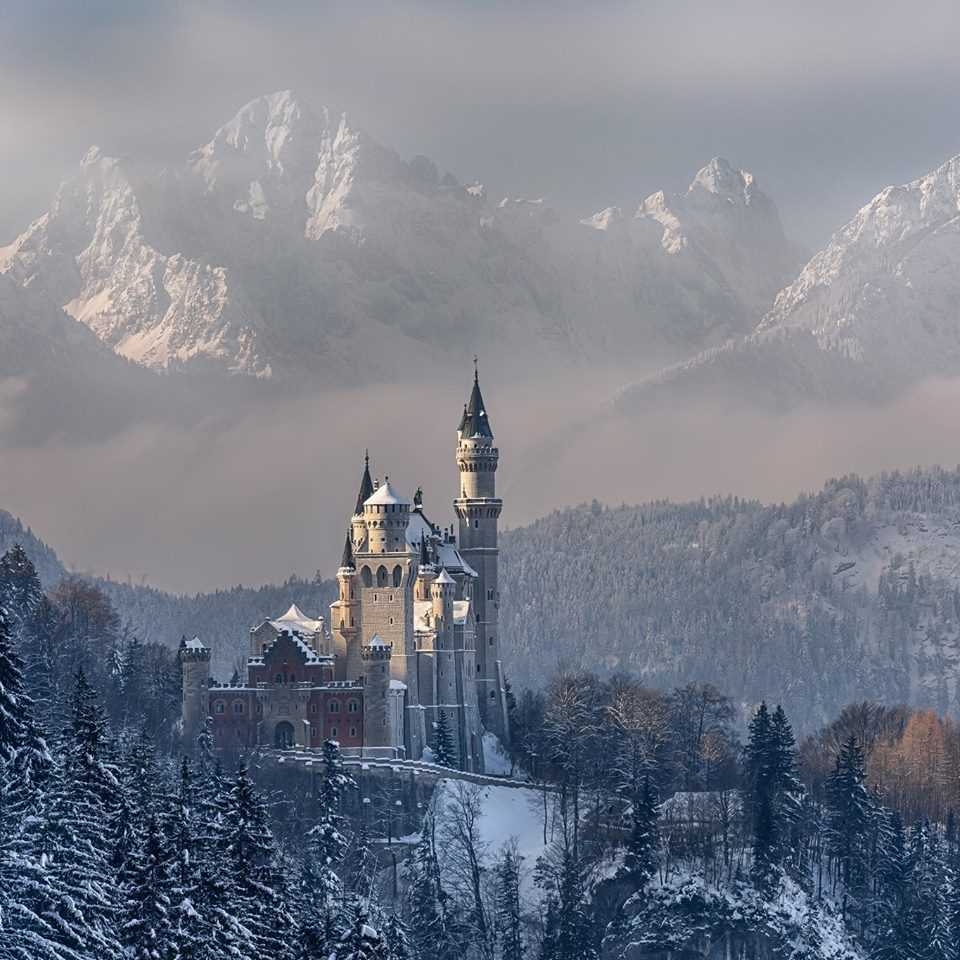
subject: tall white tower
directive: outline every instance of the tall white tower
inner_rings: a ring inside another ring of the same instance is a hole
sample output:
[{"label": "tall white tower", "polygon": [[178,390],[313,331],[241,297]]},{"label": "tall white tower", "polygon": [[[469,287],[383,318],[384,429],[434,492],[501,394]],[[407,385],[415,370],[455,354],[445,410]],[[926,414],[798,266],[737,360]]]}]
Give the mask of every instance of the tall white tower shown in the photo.
[{"label": "tall white tower", "polygon": [[509,739],[504,681],[499,651],[498,620],[499,595],[498,586],[498,525],[502,504],[495,491],[495,479],[499,456],[475,369],[473,387],[458,430],[457,457],[460,479],[460,496],[453,502],[459,521],[459,548],[463,557],[479,575],[474,587],[472,613],[475,618],[476,646],[475,676],[480,714],[485,728],[497,734],[504,743]]}]

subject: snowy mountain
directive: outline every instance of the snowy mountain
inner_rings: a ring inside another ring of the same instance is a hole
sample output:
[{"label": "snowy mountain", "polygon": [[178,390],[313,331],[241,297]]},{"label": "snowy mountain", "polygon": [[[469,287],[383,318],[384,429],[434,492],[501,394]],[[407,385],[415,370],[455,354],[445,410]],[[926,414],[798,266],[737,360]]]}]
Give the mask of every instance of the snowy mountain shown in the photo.
[{"label": "snowy mountain", "polygon": [[803,399],[889,396],[898,389],[929,376],[956,376],[960,370],[960,322],[956,311],[960,298],[960,157],[955,157],[925,176],[904,185],[887,187],[857,213],[778,295],[752,334],[667,369],[626,391],[622,404],[652,403],[660,395],[715,395],[723,390],[741,397],[774,396],[787,406]]},{"label": "snowy mountain", "polygon": [[797,263],[771,201],[758,190],[751,175],[713,159],[680,197],[654,194],[628,219],[609,209],[584,221],[560,215],[540,200],[492,199],[480,184],[462,185],[423,156],[406,161],[327,108],[312,111],[287,90],[253,100],[180,164],[159,174],[134,172],[134,166],[91,149],[76,176],[61,186],[50,209],[0,253],[0,271],[46,294],[121,356],[156,370],[225,370],[263,378],[305,375],[348,382],[357,376],[404,380],[436,361],[478,350],[521,371],[534,361],[671,360],[749,329]]}]

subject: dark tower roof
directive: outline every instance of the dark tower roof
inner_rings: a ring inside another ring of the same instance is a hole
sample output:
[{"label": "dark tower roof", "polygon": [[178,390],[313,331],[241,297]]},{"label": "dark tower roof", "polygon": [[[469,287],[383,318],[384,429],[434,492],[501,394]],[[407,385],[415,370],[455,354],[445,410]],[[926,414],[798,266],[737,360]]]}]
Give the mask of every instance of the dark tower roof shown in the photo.
[{"label": "dark tower roof", "polygon": [[345,540],[344,548],[340,565],[341,568],[353,568],[355,566],[350,533],[348,530]]},{"label": "dark tower roof", "polygon": [[420,558],[419,563],[422,568],[430,565],[430,559],[427,545],[426,538],[422,536],[420,544]]},{"label": "dark tower roof", "polygon": [[374,488],[369,469],[369,453],[365,452],[365,464],[360,487],[355,508],[354,515],[362,515],[364,502],[374,493]]},{"label": "dark tower roof", "polygon": [[480,389],[478,379],[478,372],[475,358],[475,372],[473,385],[469,400],[464,410],[459,429],[462,434],[467,437],[472,437],[476,436],[492,438],[493,434]]}]

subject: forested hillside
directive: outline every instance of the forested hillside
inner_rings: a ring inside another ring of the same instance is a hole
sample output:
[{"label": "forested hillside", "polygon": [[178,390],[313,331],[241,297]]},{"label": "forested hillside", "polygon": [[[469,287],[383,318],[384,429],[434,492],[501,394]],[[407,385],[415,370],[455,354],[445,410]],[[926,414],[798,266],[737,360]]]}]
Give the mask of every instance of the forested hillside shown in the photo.
[{"label": "forested hillside", "polygon": [[[866,480],[853,476],[830,481],[820,493],[777,506],[725,497],[691,504],[658,503],[611,508],[595,503],[565,510],[503,535],[500,585],[502,648],[513,686],[541,685],[558,665],[635,673],[651,685],[666,686],[707,679],[749,706],[768,696],[783,702],[806,733],[853,701],[866,698],[957,712],[960,669],[960,471],[935,469],[888,474]],[[228,675],[247,652],[248,628],[266,617],[279,615],[295,602],[308,613],[325,615],[336,584],[320,579],[291,578],[281,585],[233,589],[182,597],[148,587],[98,580],[116,609],[126,634],[174,647],[183,634],[200,635],[214,650],[214,672]],[[7,514],[0,514],[0,549],[21,539],[45,586],[54,586],[65,573],[54,552]]]},{"label": "forested hillside", "polygon": [[803,730],[809,730],[850,702],[864,697],[955,711],[957,702],[960,541],[960,472],[936,469],[884,475],[868,480],[853,476],[828,482],[820,493],[773,507],[731,498],[687,504],[660,503],[607,509],[596,503],[558,512],[503,537],[501,576],[501,630],[511,678],[519,685],[540,681],[560,664],[609,671],[627,670],[658,686],[708,679],[749,705],[766,696],[781,700]]}]

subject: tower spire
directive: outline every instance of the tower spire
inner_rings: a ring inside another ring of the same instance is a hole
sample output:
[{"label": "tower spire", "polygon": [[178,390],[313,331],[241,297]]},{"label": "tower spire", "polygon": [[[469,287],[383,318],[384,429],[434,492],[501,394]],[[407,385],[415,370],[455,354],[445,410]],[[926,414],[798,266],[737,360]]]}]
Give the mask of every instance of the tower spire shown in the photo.
[{"label": "tower spire", "polygon": [[354,568],[355,566],[350,532],[348,531],[346,535],[345,542],[340,567],[344,569]]},{"label": "tower spire", "polygon": [[355,508],[354,515],[362,515],[364,502],[371,496],[374,490],[369,468],[369,451],[365,450],[364,467],[359,491]]},{"label": "tower spire", "polygon": [[493,433],[489,421],[479,384],[478,373],[478,358],[474,357],[475,368],[473,385],[468,402],[465,406],[459,429],[462,436],[467,437],[476,437],[493,438]]}]

